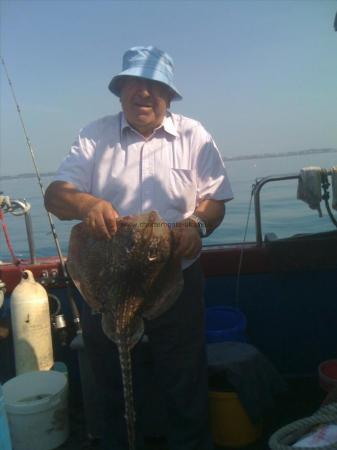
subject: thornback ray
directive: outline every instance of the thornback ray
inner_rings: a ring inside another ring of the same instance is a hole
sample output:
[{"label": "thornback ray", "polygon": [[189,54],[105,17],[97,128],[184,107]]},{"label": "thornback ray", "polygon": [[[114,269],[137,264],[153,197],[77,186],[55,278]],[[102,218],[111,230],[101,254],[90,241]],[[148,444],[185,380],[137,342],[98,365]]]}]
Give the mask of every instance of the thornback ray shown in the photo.
[{"label": "thornback ray", "polygon": [[157,212],[153,211],[142,215],[121,217],[117,221],[117,231],[110,240],[96,240],[90,236],[83,223],[78,224],[72,229],[70,238],[67,265],[68,272],[85,300],[91,308],[102,313],[102,325],[104,333],[116,343],[122,342],[130,349],[138,342],[144,331],[143,317],[152,320],[167,311],[177,298],[182,290],[183,280],[179,259],[173,257],[173,247],[174,243],[172,233],[168,226]]}]

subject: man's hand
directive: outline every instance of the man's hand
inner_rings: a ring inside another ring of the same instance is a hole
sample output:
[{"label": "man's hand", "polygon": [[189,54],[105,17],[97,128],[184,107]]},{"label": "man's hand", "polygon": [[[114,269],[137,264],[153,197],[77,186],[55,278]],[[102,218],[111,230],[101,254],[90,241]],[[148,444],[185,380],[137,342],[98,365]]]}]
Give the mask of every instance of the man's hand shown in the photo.
[{"label": "man's hand", "polygon": [[104,239],[109,240],[112,236],[117,230],[117,224],[116,219],[119,217],[117,212],[110,203],[102,199],[97,199],[97,202],[90,206],[83,219],[83,221],[89,233],[93,235],[97,239]]},{"label": "man's hand", "polygon": [[45,196],[45,205],[46,209],[54,214],[61,220],[82,220],[90,233],[97,239],[110,239],[117,229],[117,225],[116,220],[119,215],[111,203],[103,199],[98,198],[90,194],[80,191],[71,183],[60,181],[54,181],[47,188]]},{"label": "man's hand", "polygon": [[[187,259],[192,259],[198,256],[202,248],[202,244],[199,232],[199,227],[195,220],[191,220],[189,217],[179,222],[178,222],[172,231],[173,233],[176,245],[175,256],[183,257]],[[224,201],[219,201],[210,199],[202,200],[194,212],[194,213],[202,219],[206,225],[207,237],[220,224],[224,216],[225,210]]]},{"label": "man's hand", "polygon": [[187,259],[192,259],[198,256],[201,250],[202,246],[201,239],[199,233],[198,225],[193,221],[189,219],[186,219],[176,224],[176,225],[172,230],[175,242],[174,257],[183,257]]}]

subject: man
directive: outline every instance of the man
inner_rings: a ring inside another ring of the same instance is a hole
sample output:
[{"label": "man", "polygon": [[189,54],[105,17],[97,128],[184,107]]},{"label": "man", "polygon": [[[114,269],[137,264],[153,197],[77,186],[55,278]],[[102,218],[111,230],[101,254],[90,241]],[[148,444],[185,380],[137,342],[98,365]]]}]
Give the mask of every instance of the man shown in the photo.
[{"label": "man", "polygon": [[[160,317],[145,323],[146,332],[164,397],[168,418],[168,442],[170,450],[208,450],[212,448],[207,425],[207,367],[204,338],[202,290],[202,274],[198,258],[201,248],[201,238],[208,235],[221,223],[225,213],[224,203],[233,197],[221,157],[209,133],[197,121],[169,112],[170,101],[182,99],[173,82],[173,62],[169,55],[154,47],[133,47],[125,53],[123,59],[123,71],[111,80],[109,90],[120,98],[122,113],[95,121],[81,130],[78,138],[60,167],[55,180],[47,189],[45,200],[46,208],[62,220],[81,219],[96,239],[110,239],[117,227],[116,218],[120,216],[155,210],[171,225],[176,244],[175,253],[181,258],[184,278],[184,290],[173,306]],[[104,391],[105,409],[105,426],[104,449],[123,450],[128,449],[123,409],[123,395],[116,346],[102,334],[99,317],[90,314],[85,306],[82,321],[84,341],[99,385]],[[141,430],[138,429],[137,449],[142,447]],[[133,351],[134,363],[139,351],[137,347]],[[135,374],[137,378],[137,368],[135,363]]]}]

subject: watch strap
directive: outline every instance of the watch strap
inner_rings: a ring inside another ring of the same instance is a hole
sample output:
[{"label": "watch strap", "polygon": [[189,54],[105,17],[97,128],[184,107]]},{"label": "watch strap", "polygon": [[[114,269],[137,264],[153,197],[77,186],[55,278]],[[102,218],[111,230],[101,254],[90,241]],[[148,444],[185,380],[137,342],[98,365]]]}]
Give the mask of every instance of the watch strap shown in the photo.
[{"label": "watch strap", "polygon": [[200,237],[204,237],[207,236],[207,230],[205,222],[198,216],[195,214],[193,214],[188,218],[195,222],[198,226]]}]

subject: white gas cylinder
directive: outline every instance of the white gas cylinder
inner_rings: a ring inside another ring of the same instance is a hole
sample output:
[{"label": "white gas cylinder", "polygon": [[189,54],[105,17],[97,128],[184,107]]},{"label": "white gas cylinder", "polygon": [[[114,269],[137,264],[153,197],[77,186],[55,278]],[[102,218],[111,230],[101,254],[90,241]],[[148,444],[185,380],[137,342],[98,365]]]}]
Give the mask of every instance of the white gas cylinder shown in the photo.
[{"label": "white gas cylinder", "polygon": [[24,270],[21,281],[12,292],[10,303],[11,313],[11,318],[15,357],[16,375],[37,370],[49,370],[54,363],[53,358],[51,327],[49,305],[47,292],[41,284],[35,281],[33,274],[30,270]]}]

